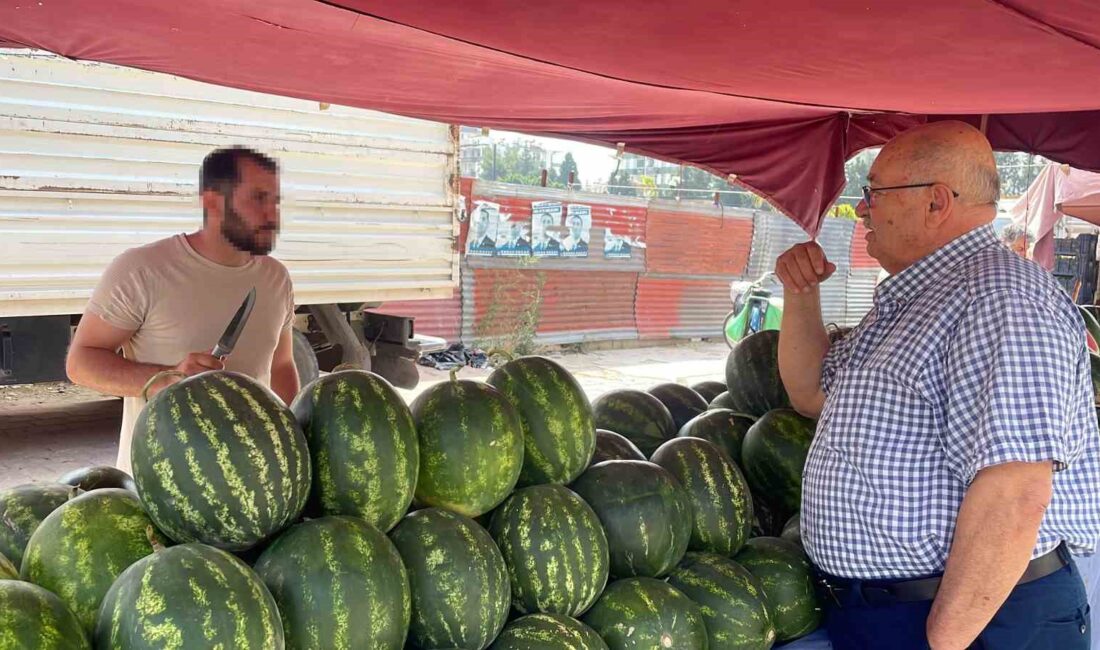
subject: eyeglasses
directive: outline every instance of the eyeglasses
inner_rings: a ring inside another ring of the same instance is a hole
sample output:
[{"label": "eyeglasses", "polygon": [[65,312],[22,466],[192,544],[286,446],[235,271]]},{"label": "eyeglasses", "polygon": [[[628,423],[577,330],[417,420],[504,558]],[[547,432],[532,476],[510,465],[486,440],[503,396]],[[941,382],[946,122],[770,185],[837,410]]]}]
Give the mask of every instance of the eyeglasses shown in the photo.
[{"label": "eyeglasses", "polygon": [[[882,187],[873,187],[866,185],[862,186],[863,199],[865,204],[868,208],[872,208],[872,199],[873,193],[894,190],[930,187],[939,183],[931,182],[929,183],[924,183]],[[952,190],[952,194],[956,199],[960,196],[958,192]]]}]

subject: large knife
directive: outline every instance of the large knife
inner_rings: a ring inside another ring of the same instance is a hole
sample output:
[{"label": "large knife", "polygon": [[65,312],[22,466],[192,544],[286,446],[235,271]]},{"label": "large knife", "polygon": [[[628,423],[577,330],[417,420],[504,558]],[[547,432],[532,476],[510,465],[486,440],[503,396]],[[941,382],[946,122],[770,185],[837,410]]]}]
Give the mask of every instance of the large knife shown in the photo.
[{"label": "large knife", "polygon": [[254,305],[256,293],[254,286],[245,297],[242,303],[225,330],[211,354],[216,357],[223,360],[232,352],[247,322]]}]

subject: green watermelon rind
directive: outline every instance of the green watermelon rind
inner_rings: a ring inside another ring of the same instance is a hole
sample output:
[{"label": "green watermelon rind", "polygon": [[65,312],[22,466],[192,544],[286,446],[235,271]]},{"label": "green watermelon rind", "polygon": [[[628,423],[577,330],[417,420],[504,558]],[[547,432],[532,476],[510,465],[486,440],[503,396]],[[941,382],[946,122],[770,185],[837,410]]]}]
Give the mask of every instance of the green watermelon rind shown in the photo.
[{"label": "green watermelon rind", "polygon": [[288,650],[337,647],[370,647],[379,650],[401,650],[405,643],[411,615],[411,594],[406,570],[397,549],[388,537],[367,521],[352,516],[327,516],[295,525],[277,537],[256,562],[255,571],[278,605]]},{"label": "green watermelon rind", "polygon": [[647,460],[646,456],[627,438],[615,432],[604,429],[597,429],[596,434],[597,438],[596,447],[590,466],[608,460]]},{"label": "green watermelon rind", "polygon": [[643,577],[620,579],[610,584],[596,603],[581,620],[600,634],[611,650],[646,649],[708,650],[708,636],[701,608],[681,592],[664,581]]},{"label": "green watermelon rind", "polygon": [[142,408],[135,425],[131,454],[133,476],[143,505],[158,528],[176,542],[198,542],[232,551],[245,551],[283,529],[298,518],[309,496],[311,467],[306,439],[290,411],[271,390],[243,374],[225,371],[212,371],[189,377],[161,391]]},{"label": "green watermelon rind", "polygon": [[708,401],[692,389],[681,384],[666,382],[652,387],[646,391],[664,404],[673,417],[674,429],[679,430],[687,421],[704,412],[708,409]]},{"label": "green watermelon rind", "polygon": [[58,507],[81,493],[78,488],[59,483],[37,483],[20,485],[0,491],[0,553],[9,559],[15,567],[20,567],[26,546],[31,536],[44,519]]},{"label": "green watermelon rind", "polygon": [[492,372],[485,382],[501,391],[517,410],[523,425],[525,448],[524,462],[518,483],[520,487],[549,483],[562,485],[570,483],[588,466],[595,448],[595,425],[592,406],[577,380],[561,365],[545,357],[527,356],[509,361]]},{"label": "green watermelon rind", "polygon": [[118,576],[133,563],[153,553],[153,543],[164,545],[169,542],[155,528],[135,494],[122,488],[101,488],[86,493],[62,505],[44,519],[28,543],[20,573],[22,579],[39,585],[59,596],[76,616],[88,634],[94,633],[98,611],[103,598]]},{"label": "green watermelon rind", "polygon": [[410,507],[418,480],[419,464],[418,435],[411,411],[401,396],[385,378],[370,372],[359,370],[343,370],[319,378],[305,387],[293,401],[291,409],[308,442],[312,467],[312,481],[310,511],[325,515],[345,515],[363,518],[381,531],[387,531],[397,523]]},{"label": "green watermelon rind", "polygon": [[725,408],[713,408],[701,414],[684,424],[677,433],[677,437],[693,437],[706,439],[715,444],[729,456],[740,469],[741,465],[741,449],[745,435],[756,419]]},{"label": "green watermelon rind", "polygon": [[419,504],[444,508],[469,517],[477,517],[495,508],[515,489],[522,469],[525,446],[522,421],[512,404],[500,391],[485,383],[462,380],[454,380],[435,385],[417,397],[411,408],[419,440],[420,468],[414,497]]},{"label": "green watermelon rind", "polygon": [[17,580],[0,580],[0,647],[11,650],[48,648],[52,650],[91,650],[92,646],[77,617],[62,601],[59,597],[42,587],[28,582]]},{"label": "green watermelon rind", "polygon": [[486,648],[501,631],[507,621],[511,600],[511,588],[504,558],[487,531],[467,517],[437,508],[428,508],[408,514],[389,534],[402,559],[408,573],[412,597],[412,613],[408,641],[418,648]]},{"label": "green watermelon rind", "polygon": [[617,389],[605,393],[596,398],[593,403],[596,427],[616,432],[630,440],[648,457],[662,444],[676,434],[676,428],[672,416],[668,409],[660,400],[646,392],[632,389]]},{"label": "green watermelon rind", "polygon": [[728,355],[725,372],[727,387],[732,410],[760,417],[770,410],[791,407],[790,400],[779,374],[778,361],[778,350],[779,332],[775,330],[765,330],[751,335],[738,342]]},{"label": "green watermelon rind", "polygon": [[746,569],[727,557],[710,553],[688,553],[682,562],[669,576],[668,583],[700,606],[707,627],[711,648],[737,648],[741,650],[768,650],[776,640],[776,632],[768,610],[763,589],[758,580]]},{"label": "green watermelon rind", "polygon": [[489,650],[608,650],[608,646],[594,630],[576,619],[556,614],[539,614],[524,615],[508,624]]},{"label": "green watermelon rind", "polygon": [[764,590],[766,600],[776,631],[778,641],[787,641],[802,637],[816,630],[822,623],[822,610],[816,594],[810,565],[800,547],[790,541],[774,537],[759,537],[749,541],[733,559],[756,577]]},{"label": "green watermelon rind", "polygon": [[790,409],[776,409],[765,414],[748,430],[742,448],[742,464],[745,476],[754,495],[758,495],[781,511],[777,513],[780,522],[785,522],[788,517],[801,508],[802,473],[815,430],[815,422]]},{"label": "green watermelon rind", "polygon": [[599,596],[607,583],[609,571],[608,541],[599,519],[588,503],[570,489],[559,485],[547,484],[519,489],[494,511],[489,530],[506,562],[512,587],[512,605],[521,614],[540,612],[576,617],[586,611]]},{"label": "green watermelon rind", "polygon": [[689,550],[711,552],[731,557],[751,535],[753,506],[750,490],[740,471],[730,458],[714,444],[701,438],[680,437],[665,443],[653,454],[652,461],[672,474],[688,494],[692,506],[693,526]]}]

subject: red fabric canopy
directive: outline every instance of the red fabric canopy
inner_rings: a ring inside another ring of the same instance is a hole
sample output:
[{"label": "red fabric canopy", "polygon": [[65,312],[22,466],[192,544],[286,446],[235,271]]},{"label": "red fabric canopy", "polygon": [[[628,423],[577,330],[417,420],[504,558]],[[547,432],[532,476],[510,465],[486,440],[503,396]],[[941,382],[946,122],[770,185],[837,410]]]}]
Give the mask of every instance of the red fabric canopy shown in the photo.
[{"label": "red fabric canopy", "polygon": [[190,0],[170,3],[141,0],[0,0],[0,40],[88,59],[160,71],[224,85],[374,109],[428,119],[522,131],[626,147],[639,153],[695,164],[737,180],[764,195],[812,233],[844,184],[843,161],[860,149],[880,144],[898,131],[923,121],[961,115],[985,128],[996,148],[1031,151],[1080,168],[1100,171],[1100,22],[1094,20],[1100,4],[1084,0],[925,0],[921,2],[820,2],[813,0],[636,2],[632,3],[488,0],[455,2],[340,0]]}]

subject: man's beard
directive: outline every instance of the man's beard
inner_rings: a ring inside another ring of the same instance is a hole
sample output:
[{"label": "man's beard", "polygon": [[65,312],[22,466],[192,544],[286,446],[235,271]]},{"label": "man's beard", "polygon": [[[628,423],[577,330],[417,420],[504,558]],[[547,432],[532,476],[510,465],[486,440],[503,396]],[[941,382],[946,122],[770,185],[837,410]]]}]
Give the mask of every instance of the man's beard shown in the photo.
[{"label": "man's beard", "polygon": [[254,255],[262,256],[270,253],[273,243],[261,243],[258,239],[258,235],[265,230],[275,231],[275,227],[263,227],[251,230],[237,211],[230,206],[228,198],[225,203],[224,214],[221,230],[224,237],[238,250]]}]

